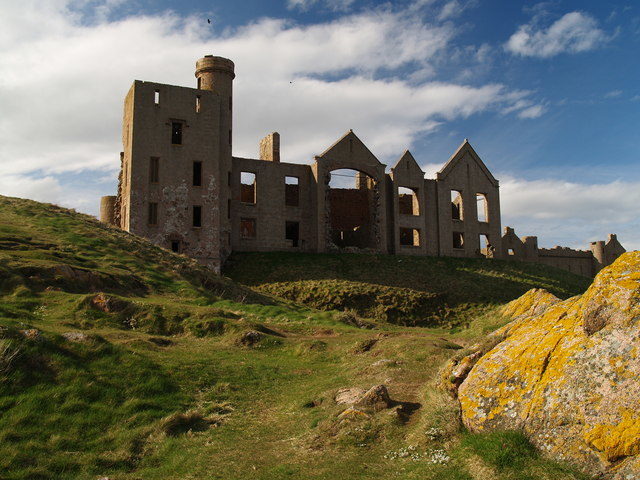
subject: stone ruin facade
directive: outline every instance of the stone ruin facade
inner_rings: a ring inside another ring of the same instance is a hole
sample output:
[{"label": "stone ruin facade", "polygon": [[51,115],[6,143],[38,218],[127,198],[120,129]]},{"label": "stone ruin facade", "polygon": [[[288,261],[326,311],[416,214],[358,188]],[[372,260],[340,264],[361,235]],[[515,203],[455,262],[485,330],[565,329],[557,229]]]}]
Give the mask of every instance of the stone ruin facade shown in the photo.
[{"label": "stone ruin facade", "polygon": [[[538,249],[536,237],[518,238],[510,227],[501,232],[499,184],[466,139],[432,180],[427,178],[410,152],[406,151],[389,171],[351,130],[308,164],[280,162],[280,134],[272,132],[259,142],[259,159],[232,156],[232,128],[234,63],[229,59],[207,55],[196,62],[196,89],[136,80],[125,97],[122,136],[123,148],[117,195],[101,197],[100,220],[147,239],[160,246],[192,257],[218,272],[231,251],[278,251],[305,252],[360,251],[387,254],[503,258],[545,263],[590,277],[625,251],[612,234],[607,242],[595,242],[587,252],[562,248]],[[354,188],[332,188],[332,172],[347,169],[354,172]]]}]

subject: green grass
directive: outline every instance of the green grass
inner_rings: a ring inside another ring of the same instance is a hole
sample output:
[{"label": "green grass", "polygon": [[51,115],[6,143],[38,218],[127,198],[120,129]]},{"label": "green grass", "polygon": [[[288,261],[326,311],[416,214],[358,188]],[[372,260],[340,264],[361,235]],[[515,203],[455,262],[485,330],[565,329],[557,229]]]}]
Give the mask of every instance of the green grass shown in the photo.
[{"label": "green grass", "polygon": [[225,273],[238,282],[263,292],[323,310],[350,309],[365,317],[376,318],[397,324],[431,326],[466,322],[494,306],[505,303],[521,295],[531,288],[544,288],[563,299],[583,292],[590,283],[589,279],[548,266],[514,261],[439,257],[410,257],[390,255],[276,253],[234,253],[226,266]]},{"label": "green grass", "polygon": [[[505,262],[455,261],[451,259],[416,259],[414,267],[398,267],[399,260],[410,263],[415,259],[393,257],[250,255],[236,256],[230,274],[246,285],[265,286],[259,294],[229,279],[214,275],[189,260],[66,209],[0,196],[0,476],[3,480],[88,479],[104,476],[119,480],[226,479],[350,479],[383,478],[422,479],[535,478],[582,479],[574,470],[540,457],[520,434],[472,435],[460,428],[457,404],[437,387],[438,370],[453,354],[505,321],[496,315],[492,306],[511,299],[530,286],[547,286],[564,297],[578,291],[584,282],[547,271]],[[391,409],[342,423],[337,416],[345,409],[333,400],[337,390],[344,387],[368,388],[383,382],[394,400],[407,407],[409,413],[399,416]],[[324,282],[305,306],[271,297],[266,286],[306,281]],[[437,328],[406,327],[401,324],[421,324],[421,317],[410,317],[417,305],[427,309],[434,298],[441,299],[448,316]],[[359,288],[366,298],[379,298],[374,315],[351,303]],[[321,302],[340,282],[348,282],[342,305]],[[244,346],[239,338],[251,329],[262,333],[259,343]],[[475,277],[483,280],[466,302],[458,289],[469,287]],[[111,303],[107,312],[93,305],[98,291]],[[83,342],[68,341],[62,334],[78,331],[87,335]],[[350,311],[359,311],[379,320],[362,320]],[[314,308],[349,308],[349,313]],[[415,452],[417,459],[397,454],[404,451]]]}]

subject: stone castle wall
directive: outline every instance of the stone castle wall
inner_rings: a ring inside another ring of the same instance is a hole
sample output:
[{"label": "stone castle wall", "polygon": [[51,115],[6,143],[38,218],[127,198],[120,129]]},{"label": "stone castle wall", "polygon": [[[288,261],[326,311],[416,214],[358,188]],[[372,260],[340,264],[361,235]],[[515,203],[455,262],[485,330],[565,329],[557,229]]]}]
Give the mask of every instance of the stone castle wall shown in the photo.
[{"label": "stone castle wall", "polygon": [[[501,234],[499,184],[466,139],[432,180],[427,178],[410,152],[406,151],[389,171],[351,130],[309,164],[281,162],[280,135],[274,131],[259,142],[257,159],[232,157],[232,128],[234,63],[221,57],[205,56],[196,63],[197,89],[136,80],[125,97],[122,135],[123,147],[117,195],[101,199],[101,220],[146,238],[161,246],[188,255],[218,271],[230,251],[294,251],[325,252],[351,245],[374,252],[390,254],[507,258],[544,263],[590,277],[625,251],[613,236],[608,242],[595,242],[589,252],[562,248],[538,249],[536,237],[518,238],[511,228]],[[331,189],[331,172],[345,168],[356,172],[356,189]]]}]

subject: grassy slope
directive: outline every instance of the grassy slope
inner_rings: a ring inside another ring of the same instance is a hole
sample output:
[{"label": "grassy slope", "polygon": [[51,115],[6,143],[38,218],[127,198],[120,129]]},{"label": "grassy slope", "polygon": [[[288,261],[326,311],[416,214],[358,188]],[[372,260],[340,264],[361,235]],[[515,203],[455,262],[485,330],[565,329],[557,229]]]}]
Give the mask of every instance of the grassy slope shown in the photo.
[{"label": "grassy slope", "polygon": [[[93,479],[104,474],[113,479],[162,479],[407,478],[471,479],[476,478],[583,478],[569,470],[539,457],[522,437],[508,433],[485,436],[462,433],[457,422],[456,406],[434,386],[438,368],[458,348],[453,342],[473,335],[473,328],[453,337],[443,330],[411,329],[378,322],[376,331],[366,331],[341,324],[336,313],[319,311],[264,297],[201,269],[188,260],[65,209],[0,196],[0,479]],[[367,387],[384,382],[395,400],[421,404],[404,425],[386,411],[340,427],[335,416],[343,409],[331,400],[337,388],[351,386]],[[249,329],[269,327],[286,336],[267,335],[252,349],[236,343],[241,333]],[[106,292],[124,307],[113,313],[100,312],[88,304],[97,291]],[[167,425],[189,411],[194,419],[177,435]],[[83,343],[69,342],[60,334],[78,330],[90,335]],[[358,343],[383,334],[369,352],[357,353]],[[443,465],[429,461],[439,449],[451,458]],[[397,457],[411,445],[420,458]],[[19,330],[38,329],[41,334],[27,339]],[[374,365],[383,358],[394,361]]]},{"label": "grassy slope", "polygon": [[559,297],[566,298],[583,292],[590,283],[588,279],[549,266],[511,261],[434,257],[406,257],[386,255],[257,253],[235,253],[225,272],[233,279],[264,292],[290,299],[319,309],[349,308],[364,316],[374,317],[397,323],[431,326],[456,321],[475,316],[486,307],[508,302],[534,287],[545,288]]}]

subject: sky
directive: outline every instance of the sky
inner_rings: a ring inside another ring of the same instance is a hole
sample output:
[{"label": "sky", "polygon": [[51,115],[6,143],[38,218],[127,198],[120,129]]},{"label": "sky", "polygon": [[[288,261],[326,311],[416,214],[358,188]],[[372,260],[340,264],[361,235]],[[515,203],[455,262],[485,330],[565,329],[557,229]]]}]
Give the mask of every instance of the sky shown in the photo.
[{"label": "sky", "polygon": [[501,184],[502,226],[513,226],[519,235],[538,235],[540,247],[562,245],[582,249],[614,232],[628,251],[640,247],[640,1],[590,0],[515,1],[495,0],[264,0],[220,1],[80,0],[23,0],[0,4],[0,194],[56,203],[96,216],[101,196],[115,194],[120,151],[123,98],[134,79],[195,87],[195,61],[207,53],[231,58],[237,67],[234,85],[234,155],[256,157],[259,139],[271,131],[280,132],[282,162],[308,163],[351,128],[389,169],[408,148],[431,179],[466,138]]}]

